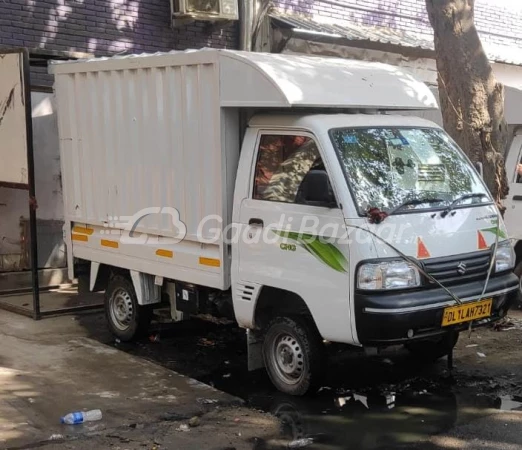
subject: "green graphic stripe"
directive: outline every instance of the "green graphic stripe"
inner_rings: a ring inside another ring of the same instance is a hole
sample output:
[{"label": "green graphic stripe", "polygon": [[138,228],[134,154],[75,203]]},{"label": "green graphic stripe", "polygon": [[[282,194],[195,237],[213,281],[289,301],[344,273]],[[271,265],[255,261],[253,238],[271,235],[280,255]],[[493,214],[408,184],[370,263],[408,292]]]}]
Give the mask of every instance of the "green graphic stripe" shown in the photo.
[{"label": "green graphic stripe", "polygon": [[295,241],[299,246],[303,248],[326,265],[339,272],[348,272],[349,267],[347,259],[337,247],[331,243],[323,242],[316,236],[308,234],[277,230],[271,230],[276,234],[281,237]]},{"label": "green graphic stripe", "polygon": [[508,236],[507,235],[503,230],[497,227],[490,227],[492,228],[481,229],[482,232],[488,232],[493,234],[497,236],[502,239],[507,239]]}]

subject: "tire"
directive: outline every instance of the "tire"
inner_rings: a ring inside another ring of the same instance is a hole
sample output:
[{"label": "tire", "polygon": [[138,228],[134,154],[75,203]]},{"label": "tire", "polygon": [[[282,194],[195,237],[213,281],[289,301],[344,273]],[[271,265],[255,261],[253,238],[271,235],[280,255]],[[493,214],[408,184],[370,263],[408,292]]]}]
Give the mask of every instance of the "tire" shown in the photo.
[{"label": "tire", "polygon": [[124,342],[129,342],[143,336],[148,330],[152,317],[152,308],[149,306],[139,306],[132,282],[127,277],[120,275],[114,275],[110,280],[105,295],[105,313],[109,328],[113,335]]},{"label": "tire", "polygon": [[263,344],[263,355],[266,368],[270,379],[276,388],[286,394],[300,396],[319,386],[324,372],[324,366],[325,356],[321,338],[311,321],[300,317],[277,317],[268,325]]},{"label": "tire", "polygon": [[448,355],[453,349],[458,342],[459,334],[458,332],[450,332],[437,340],[433,340],[413,342],[405,344],[406,349],[418,360],[426,362],[434,362]]}]

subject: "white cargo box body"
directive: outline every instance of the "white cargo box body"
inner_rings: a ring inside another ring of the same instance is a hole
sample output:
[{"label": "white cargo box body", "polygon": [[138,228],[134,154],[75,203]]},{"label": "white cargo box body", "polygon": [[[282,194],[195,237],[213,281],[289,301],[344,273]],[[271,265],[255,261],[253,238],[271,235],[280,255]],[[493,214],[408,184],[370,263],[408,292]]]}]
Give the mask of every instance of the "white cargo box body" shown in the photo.
[{"label": "white cargo box body", "polygon": [[[211,245],[201,240],[215,235],[208,225],[198,234],[199,225],[207,216],[223,217],[222,229],[231,221],[233,193],[240,146],[239,108],[290,108],[294,107],[321,108],[421,109],[437,107],[428,88],[408,74],[390,66],[353,61],[303,56],[275,55],[217,50],[195,51],[97,59],[52,64],[58,107],[66,225],[69,240],[69,258],[73,256],[168,278],[224,289],[230,286],[230,250],[221,239]],[[149,234],[147,241],[139,244],[122,239],[130,217],[143,217],[136,225],[136,232]],[[165,239],[179,234],[169,212],[176,209],[186,228],[186,238],[177,244]],[[153,213],[165,207],[170,208],[166,213]]]}]

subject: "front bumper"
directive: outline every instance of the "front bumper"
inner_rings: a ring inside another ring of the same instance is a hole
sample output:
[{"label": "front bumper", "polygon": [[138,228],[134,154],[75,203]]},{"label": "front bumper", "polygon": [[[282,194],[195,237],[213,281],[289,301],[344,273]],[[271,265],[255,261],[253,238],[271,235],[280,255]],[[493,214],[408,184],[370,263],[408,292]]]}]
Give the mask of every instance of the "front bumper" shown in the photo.
[{"label": "front bumper", "polygon": [[[415,340],[420,340],[442,335],[450,331],[460,331],[469,327],[469,322],[445,327],[441,326],[444,309],[449,306],[455,306],[455,302],[441,287],[411,291],[375,293],[359,292],[355,294],[355,308],[356,324],[359,341],[364,346],[383,346],[403,343]],[[505,316],[509,308],[518,295],[519,278],[511,272],[492,277],[489,281],[484,298],[493,298],[492,315],[488,318],[473,322],[473,326],[481,326],[498,320]],[[451,287],[451,292],[465,303],[479,300],[484,288],[485,279]],[[408,338],[408,330],[413,330],[413,338]]]}]

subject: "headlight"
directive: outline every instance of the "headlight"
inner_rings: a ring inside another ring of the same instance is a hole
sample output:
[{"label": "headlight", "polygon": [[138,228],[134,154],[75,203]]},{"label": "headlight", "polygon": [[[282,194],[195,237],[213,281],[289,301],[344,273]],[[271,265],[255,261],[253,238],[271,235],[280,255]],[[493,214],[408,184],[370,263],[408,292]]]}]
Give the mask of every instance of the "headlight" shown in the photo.
[{"label": "headlight", "polygon": [[365,290],[378,290],[399,289],[416,287],[420,285],[420,276],[417,267],[409,262],[401,261],[388,261],[390,262],[371,263],[367,263],[360,266],[358,272],[358,288]]},{"label": "headlight", "polygon": [[505,241],[498,244],[495,256],[495,272],[501,272],[509,270],[513,268],[515,264],[515,257],[514,250],[512,246],[510,241]]}]

